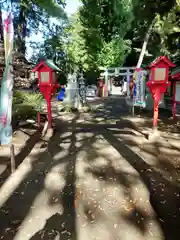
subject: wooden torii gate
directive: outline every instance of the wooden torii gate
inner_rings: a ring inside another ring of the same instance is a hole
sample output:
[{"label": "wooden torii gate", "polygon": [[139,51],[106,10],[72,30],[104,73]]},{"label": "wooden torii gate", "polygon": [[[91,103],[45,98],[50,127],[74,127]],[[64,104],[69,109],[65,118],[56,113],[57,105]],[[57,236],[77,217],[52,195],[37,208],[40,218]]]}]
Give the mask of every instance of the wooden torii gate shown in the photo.
[{"label": "wooden torii gate", "polygon": [[134,72],[136,67],[117,67],[113,68],[100,68],[101,72],[102,71],[100,75],[102,78],[103,76],[105,80],[105,84],[107,85],[109,93],[111,94],[120,95],[120,87],[114,87],[110,81],[109,80],[110,78],[120,76],[124,76],[125,84],[130,81],[131,77],[132,76]]}]

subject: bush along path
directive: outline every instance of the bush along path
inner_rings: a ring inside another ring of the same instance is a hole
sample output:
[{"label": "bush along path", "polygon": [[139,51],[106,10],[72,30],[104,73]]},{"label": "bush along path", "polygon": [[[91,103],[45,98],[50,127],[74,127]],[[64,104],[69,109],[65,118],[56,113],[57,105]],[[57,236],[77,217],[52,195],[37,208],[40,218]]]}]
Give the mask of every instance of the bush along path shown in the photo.
[{"label": "bush along path", "polygon": [[[0,189],[0,203],[1,207],[0,214],[0,236],[4,239],[60,239],[64,240],[71,239],[103,239],[107,240],[118,239],[152,239],[179,239],[179,189],[175,178],[170,178],[175,168],[166,160],[158,158],[158,151],[171,147],[164,142],[153,145],[149,144],[142,134],[138,133],[132,122],[120,118],[128,114],[123,104],[125,100],[121,99],[111,99],[102,103],[98,108],[90,113],[81,114],[79,113],[68,115],[68,119],[62,118],[56,119],[56,133],[50,140],[38,145],[26,160],[21,164],[17,170]],[[169,154],[175,154],[172,150]]]},{"label": "bush along path", "polygon": [[15,91],[13,97],[13,127],[16,128],[17,128],[20,122],[23,122],[27,120],[28,119],[34,120],[36,123],[37,119],[37,112],[42,110],[44,104],[44,100],[42,95],[39,93],[28,92],[22,91]]},{"label": "bush along path", "polygon": [[[13,115],[12,119],[13,131],[13,137],[12,142],[15,149],[15,163],[16,167],[26,158],[34,146],[40,139],[41,135],[37,126],[37,112],[41,110],[44,104],[43,98],[40,94],[22,91],[15,91],[13,98]],[[10,161],[10,151],[9,146],[3,145],[0,148],[0,179],[1,185],[5,180],[9,176],[11,172]],[[43,117],[42,122],[44,122],[47,120]],[[44,117],[44,115],[41,116]]]}]

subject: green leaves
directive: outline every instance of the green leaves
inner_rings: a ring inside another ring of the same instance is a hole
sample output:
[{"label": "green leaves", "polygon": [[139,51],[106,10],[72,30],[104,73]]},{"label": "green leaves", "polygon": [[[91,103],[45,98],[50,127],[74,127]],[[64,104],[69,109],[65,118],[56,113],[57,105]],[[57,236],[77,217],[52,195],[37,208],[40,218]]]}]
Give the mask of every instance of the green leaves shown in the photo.
[{"label": "green leaves", "polygon": [[64,1],[45,0],[34,0],[34,3],[44,11],[46,11],[48,14],[49,15],[53,17],[60,18],[67,18],[67,16],[62,7],[65,4]]},{"label": "green leaves", "polygon": [[[176,19],[177,15],[177,8],[179,0],[175,1],[175,0],[170,1],[166,0],[161,1],[159,0],[137,0],[133,2],[133,7],[132,9],[134,17],[134,21],[132,22],[130,30],[125,37],[125,39],[132,39],[132,51],[128,58],[126,63],[131,65],[135,65],[140,54],[135,52],[135,49],[141,49],[145,36],[151,23],[155,18],[155,24],[147,46],[147,53],[144,59],[144,64],[146,65],[150,63],[153,59],[162,54],[168,55],[172,60],[176,60],[173,55],[178,51],[177,48],[179,25],[180,25]],[[132,59],[135,61],[132,64]]]},{"label": "green leaves", "polygon": [[100,52],[98,56],[98,65],[101,66],[109,67],[113,67],[121,65],[124,61],[125,57],[131,50],[130,42],[126,41],[125,41],[122,39],[113,39],[112,41],[108,43],[104,43],[103,47]]},{"label": "green leaves", "polygon": [[15,119],[20,118],[21,120],[25,120],[30,117],[32,118],[36,118],[37,111],[41,111],[44,104],[44,100],[42,95],[37,93],[31,93],[19,91],[15,91],[13,97],[13,116]]},{"label": "green leaves", "polygon": [[68,32],[69,34],[69,41],[66,45],[68,57],[69,60],[70,58],[71,64],[71,68],[75,70],[76,69],[81,67],[85,70],[88,70],[91,64],[88,63],[90,63],[90,59],[88,55],[87,46],[85,42],[85,39],[82,33],[84,29],[82,25],[81,24],[79,17],[79,15],[78,13],[74,15],[71,20],[71,26]]},{"label": "green leaves", "polygon": [[83,0],[84,5],[80,10],[80,19],[82,23],[83,26],[89,30],[92,29],[99,35],[107,42],[112,40],[115,36],[123,37],[127,30],[130,25],[132,18],[132,6],[131,1],[117,0],[109,0],[111,1],[103,0],[90,0],[92,1]]},{"label": "green leaves", "polygon": [[25,46],[26,42],[26,37],[29,37],[32,32],[36,33],[43,32],[47,31],[50,25],[50,18],[52,17],[60,19],[67,19],[67,17],[63,9],[64,5],[64,1],[60,0],[59,1],[51,0],[32,0],[34,1],[26,0],[12,0],[13,10],[14,19],[15,35],[15,42],[16,50],[21,52],[21,53],[25,54],[26,48]]},{"label": "green leaves", "polygon": [[[86,61],[94,67],[103,66],[101,67],[113,66],[122,64],[126,55],[130,50],[130,44],[125,43],[123,39],[129,29],[133,18],[132,11],[133,6],[131,0],[127,1],[123,0],[82,0],[83,5],[80,9],[79,13],[79,17],[81,25],[81,29],[78,34],[79,34],[85,47],[86,54]],[[80,59],[85,59],[83,57]]]}]

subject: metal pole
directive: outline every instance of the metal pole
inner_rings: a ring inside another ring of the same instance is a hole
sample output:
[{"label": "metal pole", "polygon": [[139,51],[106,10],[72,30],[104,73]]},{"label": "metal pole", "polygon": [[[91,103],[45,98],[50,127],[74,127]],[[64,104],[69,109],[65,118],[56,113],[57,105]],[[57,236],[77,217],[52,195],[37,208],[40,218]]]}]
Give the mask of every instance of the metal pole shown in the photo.
[{"label": "metal pole", "polygon": [[11,172],[12,174],[15,170],[15,155],[14,146],[12,143],[10,146],[10,152],[11,166]]},{"label": "metal pole", "polygon": [[105,84],[104,93],[105,97],[108,97],[108,72],[106,68],[105,75]]},{"label": "metal pole", "polygon": [[47,101],[47,105],[48,117],[48,128],[52,128],[52,117],[51,104],[51,98],[50,97],[45,101]]}]

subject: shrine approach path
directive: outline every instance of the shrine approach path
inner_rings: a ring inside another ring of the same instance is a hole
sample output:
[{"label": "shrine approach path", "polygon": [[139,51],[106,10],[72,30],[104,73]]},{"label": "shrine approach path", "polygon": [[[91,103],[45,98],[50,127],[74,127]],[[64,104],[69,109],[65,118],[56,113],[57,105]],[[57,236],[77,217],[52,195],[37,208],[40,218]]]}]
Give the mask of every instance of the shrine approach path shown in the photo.
[{"label": "shrine approach path", "polygon": [[122,118],[129,115],[123,97],[100,101],[90,113],[70,114],[63,117],[56,111],[56,105],[53,110],[56,120],[56,132],[50,141],[39,142],[33,151],[8,180],[6,187],[0,189],[1,200],[0,221],[0,239],[29,240],[41,239],[72,240],[103,240],[133,240],[178,239],[179,229],[179,221],[174,216],[175,199],[172,194],[170,200],[166,195],[166,181],[154,167],[155,162],[154,158],[147,155],[138,147],[148,143],[144,136],[140,134],[131,122]]}]

